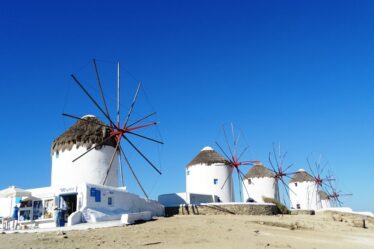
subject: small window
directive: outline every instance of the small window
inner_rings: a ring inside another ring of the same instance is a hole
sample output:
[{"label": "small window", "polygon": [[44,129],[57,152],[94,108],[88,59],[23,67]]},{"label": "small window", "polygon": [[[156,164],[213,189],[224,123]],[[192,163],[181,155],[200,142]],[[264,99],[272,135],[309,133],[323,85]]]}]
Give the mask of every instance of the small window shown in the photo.
[{"label": "small window", "polygon": [[296,181],[295,183],[295,187],[299,186],[298,185]]},{"label": "small window", "polygon": [[190,171],[188,169],[186,173],[188,175],[190,175]]},{"label": "small window", "polygon": [[108,197],[108,205],[111,206],[112,206],[113,202],[113,201],[112,197]]},{"label": "small window", "polygon": [[59,151],[56,151],[56,158],[59,158]]},{"label": "small window", "polygon": [[218,179],[215,178],[213,182],[214,182],[214,185],[217,185],[218,183]]},{"label": "small window", "polygon": [[297,209],[300,209],[300,204],[298,204],[296,205]]},{"label": "small window", "polygon": [[252,184],[252,183],[251,179],[246,179],[248,180],[248,184]]}]

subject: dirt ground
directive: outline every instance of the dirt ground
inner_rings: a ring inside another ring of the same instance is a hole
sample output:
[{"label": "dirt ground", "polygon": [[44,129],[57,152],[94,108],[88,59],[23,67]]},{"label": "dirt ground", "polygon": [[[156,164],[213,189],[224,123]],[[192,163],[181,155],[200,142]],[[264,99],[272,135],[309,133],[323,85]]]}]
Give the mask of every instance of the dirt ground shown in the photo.
[{"label": "dirt ground", "polygon": [[78,249],[106,248],[110,249],[125,248],[147,248],[151,249],[162,248],[292,248],[315,249],[332,248],[337,249],[374,248],[374,218],[368,218],[365,223],[368,228],[363,228],[363,217],[349,214],[329,213],[325,213],[312,216],[304,215],[270,216],[241,216],[237,215],[205,216],[176,216],[168,218],[161,218],[157,220],[141,224],[119,227],[92,229],[81,231],[17,234],[0,234],[0,248],[23,249],[50,249],[69,248]]}]

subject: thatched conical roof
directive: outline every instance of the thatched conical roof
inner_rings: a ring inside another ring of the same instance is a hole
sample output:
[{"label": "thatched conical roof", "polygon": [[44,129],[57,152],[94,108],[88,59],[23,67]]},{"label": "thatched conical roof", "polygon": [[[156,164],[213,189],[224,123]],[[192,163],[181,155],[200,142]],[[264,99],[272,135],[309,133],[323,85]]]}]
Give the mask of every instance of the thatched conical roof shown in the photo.
[{"label": "thatched conical roof", "polygon": [[245,176],[245,178],[257,178],[270,177],[274,177],[274,174],[268,169],[260,162],[258,162],[249,170]]},{"label": "thatched conical roof", "polygon": [[329,198],[326,192],[325,192],[321,190],[318,192],[318,193],[321,200],[328,200]]},{"label": "thatched conical roof", "polygon": [[305,182],[309,181],[312,182],[316,180],[308,173],[305,170],[301,169],[297,171],[294,175],[290,181],[290,183],[299,182]]},{"label": "thatched conical roof", "polygon": [[[57,151],[71,150],[74,146],[78,146],[76,147],[84,146],[89,149],[92,145],[101,143],[110,136],[110,132],[109,128],[104,126],[105,124],[99,119],[95,117],[90,115],[86,115],[80,120],[79,120],[72,126],[56,139],[52,142],[51,151],[52,154]],[[116,146],[116,141],[114,137],[102,144],[114,147]]]},{"label": "thatched conical roof", "polygon": [[190,163],[188,163],[187,167],[191,167],[190,166],[202,164],[210,166],[210,165],[218,163],[222,163],[228,165],[228,161],[220,155],[210,147],[204,147],[200,152]]}]

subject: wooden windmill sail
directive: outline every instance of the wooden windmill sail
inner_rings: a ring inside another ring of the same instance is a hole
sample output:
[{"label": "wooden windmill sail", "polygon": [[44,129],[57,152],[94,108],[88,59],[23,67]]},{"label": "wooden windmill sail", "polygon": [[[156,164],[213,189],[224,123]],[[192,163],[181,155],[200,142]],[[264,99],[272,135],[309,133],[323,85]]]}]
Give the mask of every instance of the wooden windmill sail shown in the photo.
[{"label": "wooden windmill sail", "polygon": [[[287,152],[282,153],[281,148],[279,143],[278,146],[278,150],[276,147],[274,143],[273,142],[273,147],[272,152],[269,152],[268,160],[271,167],[269,168],[268,168],[274,175],[275,180],[274,184],[275,184],[277,200],[281,202],[280,191],[280,185],[284,186],[283,187],[286,192],[287,196],[289,196],[289,191],[292,191],[286,183],[285,181],[287,177],[288,178],[291,179],[291,175],[293,175],[297,172],[294,172],[290,171],[291,167],[295,164],[294,163],[288,164],[285,163],[285,159],[287,154]],[[282,201],[285,202],[285,200]]]},{"label": "wooden windmill sail", "polygon": [[123,183],[122,162],[125,162],[141,190],[148,199],[148,196],[129,159],[128,152],[124,150],[123,143],[127,144],[133,151],[136,154],[141,158],[154,170],[159,174],[161,174],[160,169],[156,166],[133,140],[134,137],[149,141],[152,143],[163,144],[162,141],[144,135],[141,132],[149,127],[157,125],[159,123],[152,121],[148,121],[150,117],[156,114],[155,112],[149,113],[144,115],[140,118],[133,120],[132,115],[135,108],[140,90],[142,86],[141,82],[138,83],[134,96],[126,116],[124,119],[121,119],[120,110],[120,67],[118,62],[117,67],[117,97],[116,120],[110,114],[104,93],[98,67],[95,59],[93,59],[92,63],[97,82],[101,101],[101,105],[93,96],[76,76],[73,73],[71,76],[74,82],[83,92],[86,96],[97,109],[97,111],[105,117],[106,121],[104,123],[94,119],[85,119],[74,115],[63,113],[64,116],[79,120],[81,122],[86,122],[88,127],[92,126],[101,127],[104,132],[105,129],[106,135],[102,141],[94,141],[93,145],[80,155],[73,160],[73,162],[79,160],[93,150],[97,149],[109,142],[115,149],[111,157],[108,165],[106,165],[107,169],[107,173],[103,179],[102,184],[106,183],[109,172],[110,171],[114,161],[118,157],[120,165],[122,182]]},{"label": "wooden windmill sail", "polygon": [[242,199],[242,190],[241,186],[243,186],[248,196],[249,196],[248,190],[247,190],[246,186],[241,184],[244,180],[246,178],[244,173],[240,169],[241,166],[252,165],[259,160],[243,160],[242,158],[243,156],[249,148],[249,146],[245,146],[243,149],[239,149],[239,139],[244,135],[240,132],[235,132],[234,126],[231,122],[230,128],[232,137],[230,139],[227,134],[226,128],[223,125],[222,129],[224,138],[226,150],[225,150],[223,145],[221,145],[217,142],[215,143],[224,156],[227,161],[227,165],[232,168],[231,172],[224,182],[221,188],[223,188],[227,182],[229,178],[231,178],[234,171],[237,173],[239,187],[239,191],[240,199]]}]

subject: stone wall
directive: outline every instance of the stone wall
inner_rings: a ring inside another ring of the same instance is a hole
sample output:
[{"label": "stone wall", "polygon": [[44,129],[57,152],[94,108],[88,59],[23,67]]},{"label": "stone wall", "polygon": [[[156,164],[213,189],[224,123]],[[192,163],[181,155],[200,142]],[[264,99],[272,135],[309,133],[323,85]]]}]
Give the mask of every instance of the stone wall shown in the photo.
[{"label": "stone wall", "polygon": [[193,205],[181,205],[178,207],[166,207],[165,210],[166,216],[181,215],[275,215],[280,213],[278,209],[275,205],[271,204],[217,204],[211,203],[213,204]]}]

